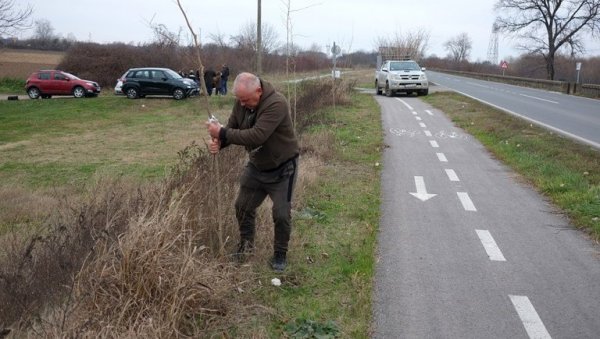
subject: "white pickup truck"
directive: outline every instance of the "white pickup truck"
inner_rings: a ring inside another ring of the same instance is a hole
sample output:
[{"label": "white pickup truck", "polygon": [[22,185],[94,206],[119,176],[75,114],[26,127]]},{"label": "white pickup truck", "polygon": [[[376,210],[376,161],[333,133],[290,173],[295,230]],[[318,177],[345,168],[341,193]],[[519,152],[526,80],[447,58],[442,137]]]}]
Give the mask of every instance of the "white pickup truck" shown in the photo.
[{"label": "white pickup truck", "polygon": [[415,93],[418,95],[427,95],[429,87],[427,77],[425,73],[425,68],[421,68],[414,60],[388,60],[383,63],[380,69],[376,71],[375,78],[375,88],[378,95],[385,93],[386,96],[392,96],[397,92],[405,92],[408,94]]}]

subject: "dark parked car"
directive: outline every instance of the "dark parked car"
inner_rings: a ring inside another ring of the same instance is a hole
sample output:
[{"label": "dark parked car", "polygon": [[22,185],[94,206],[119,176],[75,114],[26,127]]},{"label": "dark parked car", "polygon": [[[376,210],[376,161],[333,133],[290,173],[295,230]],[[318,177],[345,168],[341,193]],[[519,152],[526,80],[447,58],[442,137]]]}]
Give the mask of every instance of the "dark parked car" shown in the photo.
[{"label": "dark parked car", "polygon": [[69,73],[58,70],[41,70],[31,74],[26,82],[25,89],[31,99],[44,98],[49,98],[53,95],[72,95],[77,98],[89,96],[95,96],[100,93],[101,88],[97,82],[81,79]]},{"label": "dark parked car", "polygon": [[178,100],[194,95],[199,94],[199,86],[194,80],[182,77],[173,70],[166,68],[134,68],[127,71],[124,77],[119,79],[122,83],[121,92],[131,99],[151,95],[168,95]]}]

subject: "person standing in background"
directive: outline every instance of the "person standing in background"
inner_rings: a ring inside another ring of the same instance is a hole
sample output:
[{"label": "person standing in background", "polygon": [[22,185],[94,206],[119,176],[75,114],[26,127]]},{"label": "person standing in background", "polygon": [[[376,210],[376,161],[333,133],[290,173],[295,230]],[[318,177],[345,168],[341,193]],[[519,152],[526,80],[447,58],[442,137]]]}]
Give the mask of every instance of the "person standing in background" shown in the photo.
[{"label": "person standing in background", "polygon": [[221,75],[220,88],[218,88],[218,90],[221,94],[222,95],[226,95],[227,93],[227,83],[230,72],[228,67],[225,63],[224,65],[223,63],[221,71]]}]

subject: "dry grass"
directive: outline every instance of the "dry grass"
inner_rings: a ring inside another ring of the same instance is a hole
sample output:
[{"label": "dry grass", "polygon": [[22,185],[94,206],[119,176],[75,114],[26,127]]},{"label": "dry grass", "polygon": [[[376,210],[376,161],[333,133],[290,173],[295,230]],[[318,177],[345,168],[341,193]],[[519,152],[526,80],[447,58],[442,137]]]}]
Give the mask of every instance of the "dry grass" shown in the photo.
[{"label": "dry grass", "polygon": [[[28,213],[46,216],[46,221],[33,235],[26,232],[10,232],[0,237],[0,248],[7,249],[0,258],[0,304],[9,306],[0,308],[0,330],[10,327],[12,337],[227,337],[232,329],[239,332],[235,324],[247,322],[254,316],[271,317],[275,311],[256,302],[256,291],[268,287],[269,282],[261,274],[272,251],[273,230],[269,202],[260,207],[257,220],[257,252],[244,266],[234,264],[229,255],[237,244],[238,231],[233,209],[239,175],[247,158],[242,148],[233,146],[223,150],[216,158],[207,154],[203,146],[189,145],[178,153],[178,163],[161,183],[144,185],[112,178],[99,179],[87,195],[73,199],[65,193],[58,199],[47,199],[17,189],[0,192],[25,208],[8,212],[11,221]],[[333,138],[329,132],[319,132],[308,138],[302,138],[302,153],[294,208],[299,208],[306,190],[317,178],[324,161],[333,156],[330,148]],[[257,326],[243,336],[260,338],[268,336],[266,327]],[[292,237],[292,246],[300,246],[303,240]],[[40,204],[40,210],[24,211],[33,204]],[[319,114],[317,108],[309,114]],[[307,121],[318,121],[308,116]]]},{"label": "dry grass", "polygon": [[42,69],[53,69],[61,62],[64,56],[64,52],[44,51],[24,50],[4,49],[0,49],[0,73],[3,77],[14,78],[25,78],[35,71]]}]

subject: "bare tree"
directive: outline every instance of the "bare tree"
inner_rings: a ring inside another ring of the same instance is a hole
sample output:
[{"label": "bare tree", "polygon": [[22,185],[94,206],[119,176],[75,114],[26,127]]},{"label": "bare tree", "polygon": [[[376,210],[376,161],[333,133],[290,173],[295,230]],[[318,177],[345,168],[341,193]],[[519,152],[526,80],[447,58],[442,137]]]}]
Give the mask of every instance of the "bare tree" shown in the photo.
[{"label": "bare tree", "polygon": [[465,61],[468,59],[470,52],[472,48],[472,41],[467,33],[462,33],[444,43],[444,46],[448,52],[454,62],[460,62]]},{"label": "bare tree", "polygon": [[418,30],[404,34],[397,32],[391,37],[378,37],[375,42],[377,48],[384,58],[392,58],[396,59],[401,58],[408,58],[416,60],[420,60],[425,54],[429,39],[429,33],[423,29],[418,29]]},{"label": "bare tree", "polygon": [[208,38],[215,44],[221,48],[223,48],[227,47],[226,37],[224,33],[222,33],[219,31],[215,32],[217,33],[210,33],[208,34]]},{"label": "bare tree", "polygon": [[54,28],[49,20],[45,19],[35,20],[35,26],[34,31],[33,38],[41,41],[48,42],[57,37],[54,32]]},{"label": "bare tree", "polygon": [[0,34],[9,34],[15,31],[28,28],[31,26],[31,22],[28,20],[33,12],[33,8],[29,5],[25,8],[20,10],[15,7],[14,0],[0,0]]},{"label": "bare tree", "polygon": [[[242,26],[238,35],[231,36],[231,41],[234,43],[235,47],[246,50],[251,50],[255,52],[257,47],[256,27],[257,27],[255,22],[251,22]],[[262,23],[262,45],[263,53],[269,53],[277,48],[278,42],[278,38],[276,30],[268,24]]]},{"label": "bare tree", "polygon": [[499,0],[495,7],[498,12],[503,13],[495,19],[499,31],[511,34],[524,41],[519,47],[533,54],[542,55],[546,63],[547,78],[553,80],[555,75],[554,63],[556,53],[563,48],[569,48],[572,55],[584,51],[584,46],[581,39],[582,34],[586,32],[593,34],[600,33],[600,0]]},{"label": "bare tree", "polygon": [[152,24],[151,29],[153,30],[154,38],[154,43],[162,47],[177,47],[180,45],[182,32],[182,27],[179,28],[178,32],[174,32],[169,30],[164,24]]}]

